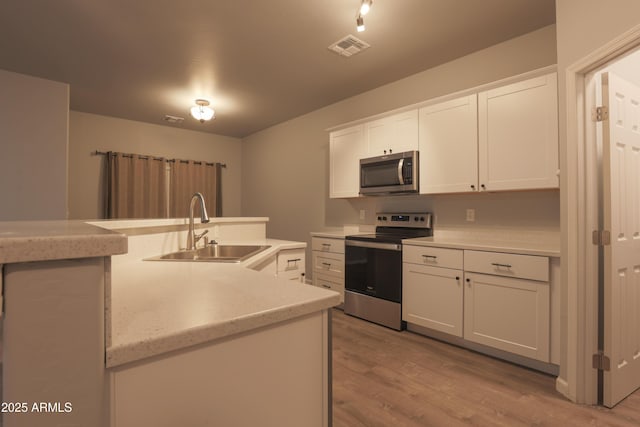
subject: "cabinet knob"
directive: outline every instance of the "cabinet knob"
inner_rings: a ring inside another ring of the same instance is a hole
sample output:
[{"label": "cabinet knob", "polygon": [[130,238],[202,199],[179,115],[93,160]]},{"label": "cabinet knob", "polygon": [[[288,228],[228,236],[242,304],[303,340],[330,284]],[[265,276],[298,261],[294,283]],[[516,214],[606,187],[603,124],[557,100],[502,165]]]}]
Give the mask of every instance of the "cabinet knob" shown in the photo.
[{"label": "cabinet knob", "polygon": [[384,154],[387,154],[387,150],[383,150]]},{"label": "cabinet knob", "polygon": [[481,188],[484,189],[486,188],[484,184],[481,184]]},{"label": "cabinet knob", "polygon": [[465,280],[468,285],[470,286],[471,284],[471,280],[470,278],[466,278]]},{"label": "cabinet knob", "polygon": [[472,190],[475,190],[475,185],[471,184],[470,186]]},{"label": "cabinet knob", "polygon": [[461,279],[459,278],[461,277],[457,276],[455,277],[456,281],[459,281]]},{"label": "cabinet knob", "polygon": [[389,153],[392,154],[392,149],[389,149]]}]

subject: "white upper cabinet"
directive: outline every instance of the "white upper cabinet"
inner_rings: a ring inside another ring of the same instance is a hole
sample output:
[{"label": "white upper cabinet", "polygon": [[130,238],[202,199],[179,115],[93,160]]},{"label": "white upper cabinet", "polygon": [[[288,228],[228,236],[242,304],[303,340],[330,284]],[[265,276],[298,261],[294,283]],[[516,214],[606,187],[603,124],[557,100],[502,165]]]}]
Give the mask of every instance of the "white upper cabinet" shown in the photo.
[{"label": "white upper cabinet", "polygon": [[423,104],[421,108],[399,113],[340,130],[331,133],[331,162],[330,191],[331,197],[357,197],[359,192],[359,159],[414,150],[420,151],[420,192],[424,194],[559,188],[558,163],[558,121],[557,74],[551,73],[436,103]]},{"label": "white upper cabinet", "polygon": [[477,120],[477,95],[474,94],[421,108],[419,112],[420,185],[420,193],[446,193],[478,191],[478,143]]},{"label": "white upper cabinet", "polygon": [[479,93],[478,97],[479,165],[479,177],[480,191],[555,188],[559,187],[558,170],[558,143],[557,80],[556,73],[542,76]]},{"label": "white upper cabinet", "polygon": [[369,157],[393,153],[398,153],[406,151],[418,150],[418,110],[411,110],[365,123],[365,136],[368,154]]},{"label": "white upper cabinet", "polygon": [[359,161],[362,157],[366,157],[366,146],[364,136],[364,125],[359,125],[335,131],[330,133],[330,198],[338,198],[359,197]]}]

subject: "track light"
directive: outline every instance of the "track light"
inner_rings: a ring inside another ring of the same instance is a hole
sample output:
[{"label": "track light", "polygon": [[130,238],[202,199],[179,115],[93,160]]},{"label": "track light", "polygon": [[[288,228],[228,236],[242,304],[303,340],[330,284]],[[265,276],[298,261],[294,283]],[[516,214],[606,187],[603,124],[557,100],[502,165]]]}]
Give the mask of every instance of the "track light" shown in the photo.
[{"label": "track light", "polygon": [[359,32],[363,32],[365,29],[364,21],[362,16],[360,15],[359,14],[356,20],[357,28],[358,33]]},{"label": "track light", "polygon": [[369,11],[371,7],[372,4],[372,0],[362,0],[362,2],[360,8],[360,14],[361,16],[365,16]]}]

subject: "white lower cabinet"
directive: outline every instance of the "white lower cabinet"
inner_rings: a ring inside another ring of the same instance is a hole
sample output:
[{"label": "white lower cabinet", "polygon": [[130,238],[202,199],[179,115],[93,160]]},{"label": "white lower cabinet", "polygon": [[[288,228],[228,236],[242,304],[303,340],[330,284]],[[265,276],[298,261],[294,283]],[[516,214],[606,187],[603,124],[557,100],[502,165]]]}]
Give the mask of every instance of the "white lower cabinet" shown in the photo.
[{"label": "white lower cabinet", "polygon": [[287,249],[278,252],[277,259],[277,277],[297,282],[304,282],[305,262],[305,249]]},{"label": "white lower cabinet", "polygon": [[340,237],[333,238],[321,237],[312,237],[312,257],[313,285],[338,292],[341,296],[341,303],[344,303],[344,271],[345,263],[344,254],[345,250],[344,246],[344,238]]},{"label": "white lower cabinet", "polygon": [[483,251],[413,246],[405,244],[403,248],[403,320],[411,324],[427,328],[475,343],[546,363],[557,363],[551,356],[551,318],[550,265],[548,257]]},{"label": "white lower cabinet", "polygon": [[463,331],[463,250],[413,246],[403,245],[403,286],[402,319],[407,322],[456,336],[462,337]]},{"label": "white lower cabinet", "polygon": [[402,320],[460,337],[462,337],[463,327],[463,298],[462,271],[445,268],[423,266],[404,262],[403,269],[403,291]]},{"label": "white lower cabinet", "polygon": [[527,357],[549,363],[549,345],[550,341],[549,326],[550,321],[549,298],[549,283],[537,281],[465,272],[464,304],[464,339]]}]

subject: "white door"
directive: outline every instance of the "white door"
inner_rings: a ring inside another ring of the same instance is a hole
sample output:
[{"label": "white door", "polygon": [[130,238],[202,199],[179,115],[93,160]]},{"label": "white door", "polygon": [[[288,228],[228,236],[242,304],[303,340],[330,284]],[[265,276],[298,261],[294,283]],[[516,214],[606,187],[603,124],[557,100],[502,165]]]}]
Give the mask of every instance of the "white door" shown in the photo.
[{"label": "white door", "polygon": [[603,211],[604,229],[610,231],[610,245],[604,245],[604,353],[610,359],[610,369],[603,372],[603,402],[605,406],[612,407],[640,386],[640,89],[611,73],[602,73],[602,99],[609,112],[609,119],[603,121],[602,167],[603,175]]}]

